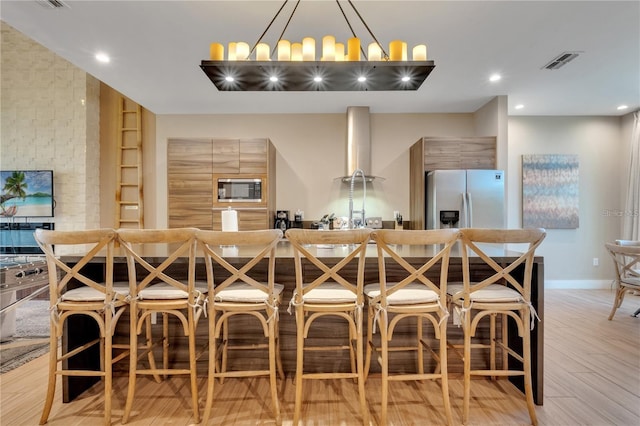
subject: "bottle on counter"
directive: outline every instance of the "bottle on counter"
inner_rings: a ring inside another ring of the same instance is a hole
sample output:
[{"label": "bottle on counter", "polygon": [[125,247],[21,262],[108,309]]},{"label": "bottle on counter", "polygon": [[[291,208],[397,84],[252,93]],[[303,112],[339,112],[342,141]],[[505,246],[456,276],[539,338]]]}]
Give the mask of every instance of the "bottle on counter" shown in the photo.
[{"label": "bottle on counter", "polygon": [[402,230],[403,228],[403,219],[401,214],[398,213],[400,212],[394,212],[395,214],[394,223],[395,221],[395,229],[398,230]]}]

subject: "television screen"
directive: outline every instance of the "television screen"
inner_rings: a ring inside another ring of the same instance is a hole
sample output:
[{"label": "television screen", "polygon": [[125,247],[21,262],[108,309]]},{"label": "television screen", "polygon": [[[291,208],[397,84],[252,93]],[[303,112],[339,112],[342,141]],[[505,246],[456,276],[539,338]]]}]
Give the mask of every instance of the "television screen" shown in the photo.
[{"label": "television screen", "polygon": [[50,170],[25,170],[23,171],[0,171],[0,217],[4,218],[19,217],[54,217],[53,180],[53,172]]}]

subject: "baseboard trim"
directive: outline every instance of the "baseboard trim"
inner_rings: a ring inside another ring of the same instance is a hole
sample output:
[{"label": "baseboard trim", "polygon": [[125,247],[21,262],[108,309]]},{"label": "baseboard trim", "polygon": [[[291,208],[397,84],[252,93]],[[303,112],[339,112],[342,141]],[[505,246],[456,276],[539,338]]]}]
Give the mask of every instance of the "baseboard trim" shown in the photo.
[{"label": "baseboard trim", "polygon": [[612,280],[545,280],[545,289],[608,289],[612,288]]}]

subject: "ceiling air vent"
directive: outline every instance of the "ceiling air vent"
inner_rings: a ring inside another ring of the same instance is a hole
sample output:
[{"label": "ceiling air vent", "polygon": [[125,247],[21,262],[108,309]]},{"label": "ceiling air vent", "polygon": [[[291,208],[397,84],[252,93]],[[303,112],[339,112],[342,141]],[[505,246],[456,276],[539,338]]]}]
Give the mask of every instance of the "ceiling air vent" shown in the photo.
[{"label": "ceiling air vent", "polygon": [[63,8],[68,7],[63,1],[59,0],[37,0],[37,3],[45,7],[54,8]]},{"label": "ceiling air vent", "polygon": [[554,70],[558,69],[565,65],[569,62],[576,58],[581,52],[564,52],[558,56],[545,65],[542,69]]}]

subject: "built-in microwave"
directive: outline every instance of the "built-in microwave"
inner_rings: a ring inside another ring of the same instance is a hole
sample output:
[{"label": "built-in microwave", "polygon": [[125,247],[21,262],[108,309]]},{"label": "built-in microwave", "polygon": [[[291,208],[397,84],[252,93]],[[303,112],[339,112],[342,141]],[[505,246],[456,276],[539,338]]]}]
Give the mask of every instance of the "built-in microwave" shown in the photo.
[{"label": "built-in microwave", "polygon": [[217,203],[263,203],[265,194],[263,193],[264,187],[262,178],[258,177],[251,178],[247,177],[238,178],[218,177],[214,183],[214,189],[217,194]]}]

